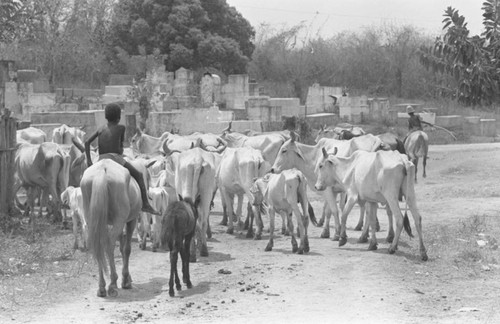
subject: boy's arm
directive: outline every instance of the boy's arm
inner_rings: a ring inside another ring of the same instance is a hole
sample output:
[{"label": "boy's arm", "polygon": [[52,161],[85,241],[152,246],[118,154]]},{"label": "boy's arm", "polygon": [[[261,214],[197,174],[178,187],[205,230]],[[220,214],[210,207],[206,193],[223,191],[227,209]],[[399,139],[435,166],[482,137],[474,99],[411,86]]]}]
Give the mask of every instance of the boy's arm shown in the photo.
[{"label": "boy's arm", "polygon": [[88,167],[89,167],[93,164],[92,163],[90,152],[90,144],[98,137],[99,133],[99,131],[95,131],[85,142],[85,153]]},{"label": "boy's arm", "polygon": [[124,148],[123,146],[125,134],[126,128],[127,127],[123,126],[121,134],[120,145],[120,154],[123,155]]}]

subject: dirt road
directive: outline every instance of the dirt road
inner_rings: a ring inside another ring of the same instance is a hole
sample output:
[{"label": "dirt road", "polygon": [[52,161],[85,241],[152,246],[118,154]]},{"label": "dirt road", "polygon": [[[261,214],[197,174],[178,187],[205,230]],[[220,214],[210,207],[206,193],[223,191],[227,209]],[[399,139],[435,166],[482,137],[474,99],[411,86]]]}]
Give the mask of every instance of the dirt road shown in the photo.
[{"label": "dirt road", "polygon": [[[464,273],[461,268],[447,267],[438,252],[437,242],[426,240],[426,231],[439,225],[454,224],[472,215],[486,215],[500,218],[500,144],[473,144],[475,145],[431,146],[426,179],[422,179],[420,164],[416,188],[418,205],[423,218],[424,238],[429,256],[429,262],[421,262],[418,251],[418,241],[402,234],[399,249],[394,256],[387,253],[388,245],[385,241],[387,222],[385,211],[379,208],[379,217],[382,230],[378,234],[378,251],[367,251],[367,244],[356,244],[359,233],[352,230],[360,213],[354,209],[348,220],[348,243],[339,249],[337,242],[319,238],[321,229],[310,225],[309,232],[311,252],[304,255],[292,254],[289,237],[279,234],[272,252],[264,252],[268,237],[267,233],[260,241],[245,238],[245,232],[239,231],[234,235],[225,234],[225,227],[218,225],[221,219],[220,205],[216,204],[211,220],[214,236],[209,242],[209,257],[198,258],[198,262],[191,265],[191,276],[194,286],[191,290],[184,289],[171,299],[168,294],[169,260],[166,252],[141,251],[134,241],[131,259],[131,273],[134,283],[133,290],[120,290],[117,298],[96,298],[97,284],[96,271],[92,261],[81,271],[75,287],[61,292],[61,299],[57,302],[26,309],[22,306],[0,317],[13,322],[68,323],[263,323],[415,323],[499,323],[500,270],[496,269],[481,273]],[[310,194],[316,214],[320,216],[321,202],[317,195]],[[72,287],[70,283],[73,278],[52,279],[51,285],[65,280],[64,287]],[[497,250],[496,255],[500,261],[500,254]]]}]

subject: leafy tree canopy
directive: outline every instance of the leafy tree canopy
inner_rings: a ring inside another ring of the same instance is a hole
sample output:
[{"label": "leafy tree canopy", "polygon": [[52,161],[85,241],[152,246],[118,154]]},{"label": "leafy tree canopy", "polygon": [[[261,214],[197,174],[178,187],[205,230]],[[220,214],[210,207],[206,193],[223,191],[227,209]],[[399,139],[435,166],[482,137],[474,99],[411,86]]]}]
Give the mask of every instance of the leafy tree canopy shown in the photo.
[{"label": "leafy tree canopy", "polygon": [[181,67],[196,69],[202,67],[214,66],[226,74],[235,73],[245,73],[246,65],[254,49],[252,41],[255,33],[249,22],[223,0],[119,0],[115,8],[111,26],[111,31],[114,45],[123,49],[131,55],[138,55],[141,45],[149,55],[156,49],[167,55],[166,64],[167,69],[173,71]]},{"label": "leafy tree canopy", "polygon": [[480,35],[470,36],[465,17],[459,14],[458,10],[448,6],[444,13],[443,28],[446,32],[442,37],[438,37],[432,46],[420,48],[422,64],[439,75],[448,75],[452,79],[440,78],[441,83],[434,85],[441,90],[442,95],[454,98],[466,105],[490,104],[498,99],[500,92],[499,86],[500,78],[500,62],[499,58],[500,48],[499,26],[500,22],[500,0],[486,0],[482,3],[484,32]]},{"label": "leafy tree canopy", "polygon": [[0,0],[0,42],[4,42],[7,43],[12,41],[15,37],[17,31],[25,18],[24,3],[19,0]]}]

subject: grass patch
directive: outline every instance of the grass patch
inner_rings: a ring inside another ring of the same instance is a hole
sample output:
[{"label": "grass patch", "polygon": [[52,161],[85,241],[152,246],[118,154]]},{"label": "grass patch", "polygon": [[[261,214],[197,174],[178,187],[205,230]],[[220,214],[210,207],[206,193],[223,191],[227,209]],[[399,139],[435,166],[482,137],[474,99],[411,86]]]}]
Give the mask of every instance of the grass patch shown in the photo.
[{"label": "grass patch", "polygon": [[[73,236],[71,230],[62,230],[56,225],[38,219],[35,232],[32,232],[31,225],[22,224],[11,231],[7,233],[0,232],[0,279],[0,312],[8,312],[23,311],[32,307],[43,309],[44,305],[62,302],[67,297],[74,296],[77,291],[87,289],[94,273],[95,263],[89,254],[73,250]],[[31,312],[28,316],[34,316]]]},{"label": "grass patch", "polygon": [[452,266],[459,269],[479,271],[487,269],[491,269],[491,267],[500,268],[498,261],[500,257],[497,238],[500,238],[500,220],[497,216],[481,215],[473,215],[467,218],[459,220],[457,224],[432,226],[425,231],[428,244],[429,255],[434,255],[448,266]]}]

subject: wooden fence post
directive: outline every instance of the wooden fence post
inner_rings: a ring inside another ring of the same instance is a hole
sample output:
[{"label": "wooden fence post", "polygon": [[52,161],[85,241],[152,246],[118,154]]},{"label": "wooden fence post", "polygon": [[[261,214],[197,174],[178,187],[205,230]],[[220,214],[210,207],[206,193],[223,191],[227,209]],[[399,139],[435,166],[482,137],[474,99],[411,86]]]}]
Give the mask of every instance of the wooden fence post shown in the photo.
[{"label": "wooden fence post", "polygon": [[16,119],[10,116],[10,111],[7,109],[3,109],[0,118],[0,221],[3,225],[5,218],[14,210],[13,205],[13,193],[12,188],[14,187],[15,157],[17,140],[16,139],[16,132],[17,128],[16,123]]}]

